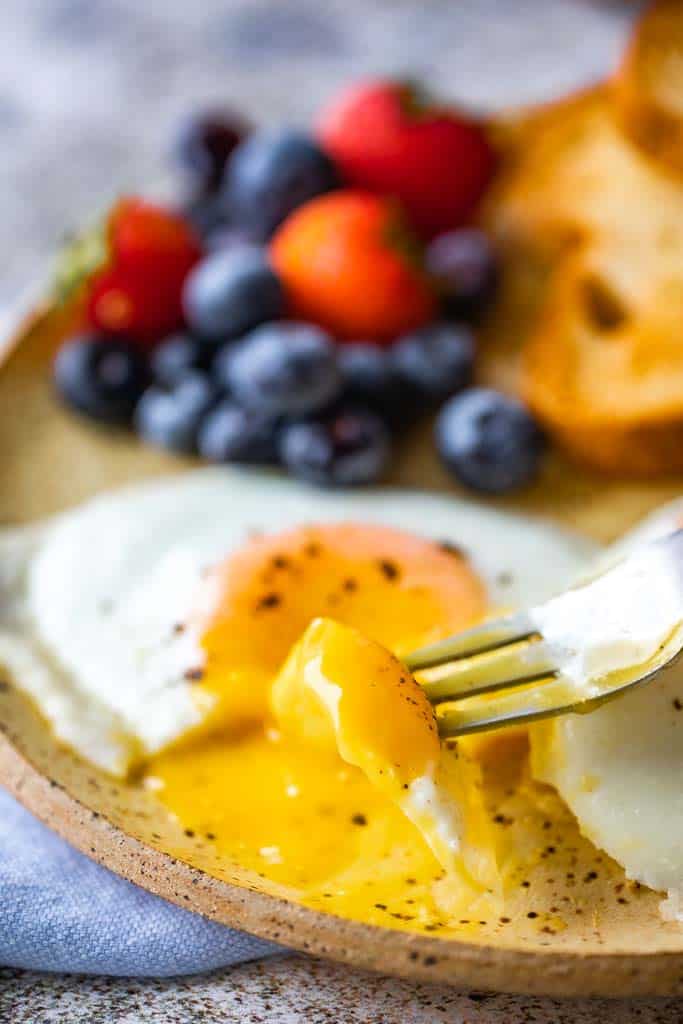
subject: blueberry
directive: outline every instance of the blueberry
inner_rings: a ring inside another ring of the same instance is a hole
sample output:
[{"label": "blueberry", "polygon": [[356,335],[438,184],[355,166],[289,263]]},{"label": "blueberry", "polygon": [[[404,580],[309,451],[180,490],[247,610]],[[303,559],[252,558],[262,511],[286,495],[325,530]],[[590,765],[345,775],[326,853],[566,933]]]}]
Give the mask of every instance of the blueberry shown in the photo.
[{"label": "blueberry", "polygon": [[246,229],[237,227],[224,222],[216,225],[204,235],[204,245],[207,252],[224,251],[259,246],[258,242]]},{"label": "blueberry", "polygon": [[342,375],[344,388],[343,396],[349,403],[368,408],[380,414],[390,425],[398,427],[409,418],[409,393],[396,371],[392,357],[386,349],[367,343],[358,342],[341,346],[339,354],[339,364]]},{"label": "blueberry", "polygon": [[200,339],[187,333],[180,333],[173,336],[158,346],[151,356],[150,365],[154,381],[166,386],[171,387],[183,377],[187,371],[200,369],[205,370],[209,368],[212,356],[212,348]]},{"label": "blueberry", "polygon": [[232,387],[230,381],[230,364],[236,351],[239,349],[240,343],[228,342],[218,348],[211,366],[211,372],[218,389],[225,393],[231,393]]},{"label": "blueberry", "polygon": [[435,430],[437,448],[443,461],[461,483],[475,490],[490,494],[503,494],[520,488],[532,481],[538,472],[545,442],[542,432],[525,407],[517,400],[490,389],[473,388],[447,402],[439,414]]},{"label": "blueberry", "polygon": [[130,423],[136,405],[148,381],[148,370],[145,358],[132,342],[95,335],[82,335],[69,340],[60,349],[54,362],[54,380],[58,392],[69,405],[92,418],[106,423],[125,425]]},{"label": "blueberry", "polygon": [[334,343],[325,332],[309,324],[282,321],[263,325],[252,332],[225,356],[225,372],[231,393],[239,403],[272,418],[304,416],[324,407],[337,398],[341,390],[341,380]]},{"label": "blueberry", "polygon": [[189,179],[194,192],[198,195],[216,190],[221,182],[229,159],[236,146],[240,143],[247,131],[245,123],[230,110],[206,110],[190,116],[183,122],[173,145],[173,156]]},{"label": "blueberry", "polygon": [[214,384],[206,374],[196,370],[187,372],[177,383],[170,387],[151,385],[142,396],[135,412],[135,426],[141,438],[154,446],[191,454],[196,450],[197,434],[203,419],[215,403],[218,396]]},{"label": "blueberry", "polygon": [[417,402],[427,405],[443,400],[468,385],[472,376],[474,357],[474,342],[472,334],[467,328],[444,322],[439,322],[427,326],[398,340],[391,351],[391,356],[396,373]]},{"label": "blueberry", "polygon": [[338,187],[340,183],[334,165],[326,154],[307,135],[289,130],[259,132],[251,136],[237,147],[229,164],[224,184],[224,194],[228,214],[232,222],[255,232],[264,242],[289,213],[308,200]]},{"label": "blueberry", "polygon": [[442,294],[445,313],[458,319],[471,319],[482,313],[494,298],[499,278],[499,268],[491,242],[485,233],[476,229],[462,229],[441,235],[432,241],[426,250],[426,264],[428,272],[433,276]]},{"label": "blueberry", "polygon": [[224,207],[219,197],[210,194],[192,198],[180,204],[179,212],[193,227],[202,240],[204,247],[208,248],[207,239],[220,230],[224,229],[226,223]]},{"label": "blueberry", "polygon": [[380,479],[387,470],[391,455],[391,442],[389,433],[383,420],[371,411],[349,408],[343,408],[326,417],[286,425],[280,433],[279,448],[281,461],[291,474],[305,481],[324,486],[356,486],[373,483]]},{"label": "blueberry", "polygon": [[284,295],[279,281],[261,249],[245,246],[209,254],[189,275],[184,285],[183,300],[185,316],[190,329],[208,340],[219,341],[240,335],[261,323],[281,315],[284,308]]},{"label": "blueberry", "polygon": [[229,399],[225,399],[206,416],[200,428],[198,436],[198,448],[201,455],[209,461],[218,463],[229,462],[260,464],[277,463],[276,425],[272,420],[266,419],[259,414],[245,409]]}]

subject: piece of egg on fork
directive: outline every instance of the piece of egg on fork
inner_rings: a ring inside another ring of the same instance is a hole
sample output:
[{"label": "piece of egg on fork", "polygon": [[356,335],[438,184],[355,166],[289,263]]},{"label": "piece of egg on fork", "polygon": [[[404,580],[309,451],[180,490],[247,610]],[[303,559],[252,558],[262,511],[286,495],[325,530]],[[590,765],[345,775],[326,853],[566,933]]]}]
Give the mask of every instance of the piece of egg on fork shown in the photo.
[{"label": "piece of egg on fork", "polygon": [[313,621],[290,654],[272,688],[271,705],[280,729],[294,738],[329,752],[338,752],[344,761],[356,767],[412,821],[445,871],[448,882],[458,888],[458,899],[487,893],[499,899],[501,882],[496,862],[494,836],[482,801],[480,768],[473,760],[441,746],[434,713],[424,691],[397,657],[359,631],[327,618]]}]

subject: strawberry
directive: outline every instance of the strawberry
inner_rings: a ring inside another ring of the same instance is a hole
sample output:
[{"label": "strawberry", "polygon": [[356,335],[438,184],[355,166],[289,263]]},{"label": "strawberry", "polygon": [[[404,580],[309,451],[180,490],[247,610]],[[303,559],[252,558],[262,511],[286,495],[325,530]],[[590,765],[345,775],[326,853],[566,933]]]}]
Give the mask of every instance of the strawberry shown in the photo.
[{"label": "strawberry", "polygon": [[414,227],[425,239],[462,225],[471,215],[490,181],[495,167],[494,153],[480,125],[462,113],[432,104],[413,85],[392,81],[371,81],[358,85],[338,98],[320,117],[317,132],[320,142],[335,162],[346,182],[352,186],[395,197],[401,201]]},{"label": "strawberry", "polygon": [[165,277],[169,283],[181,281],[198,260],[201,254],[201,247],[198,238],[186,220],[174,212],[139,198],[132,197],[120,200],[110,213],[108,227],[112,263],[139,278]]},{"label": "strawberry", "polygon": [[153,344],[183,324],[181,297],[185,277],[201,257],[200,243],[191,226],[178,214],[139,198],[125,198],[115,205],[104,222],[74,242],[62,257],[57,284],[63,299],[85,286],[87,326],[109,334],[124,334],[146,347]]},{"label": "strawberry", "polygon": [[309,201],[289,216],[275,233],[270,246],[271,259],[282,283],[291,315],[318,324],[340,339],[362,339],[388,345],[399,335],[430,321],[435,312],[436,300],[430,283],[422,268],[420,247],[407,228],[400,209],[393,200],[367,193],[341,190]]},{"label": "strawberry", "polygon": [[117,266],[104,268],[89,282],[86,305],[86,322],[91,328],[109,335],[123,335],[145,347],[152,346],[179,327],[183,321],[179,289],[166,286],[162,280],[146,279]]}]

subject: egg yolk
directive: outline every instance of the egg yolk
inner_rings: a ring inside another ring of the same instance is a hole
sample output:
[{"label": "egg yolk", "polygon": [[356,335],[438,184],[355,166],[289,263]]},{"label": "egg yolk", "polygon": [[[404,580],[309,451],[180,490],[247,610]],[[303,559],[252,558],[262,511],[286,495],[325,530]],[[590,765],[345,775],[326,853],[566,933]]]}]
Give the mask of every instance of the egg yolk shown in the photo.
[{"label": "egg yolk", "polygon": [[201,640],[207,657],[202,678],[195,683],[201,700],[214,699],[214,708],[202,729],[153,758],[147,769],[160,799],[191,834],[206,836],[225,860],[253,872],[269,890],[347,916],[397,927],[436,927],[467,898],[495,889],[497,878],[477,763],[462,750],[451,752],[441,748],[433,712],[422,690],[399,659],[401,654],[466,627],[486,612],[484,587],[462,553],[386,527],[345,523],[300,528],[273,536],[256,538],[212,572],[209,582],[216,599]]},{"label": "egg yolk", "polygon": [[404,532],[380,526],[345,523],[298,528],[272,536],[256,537],[212,572],[206,586],[219,597],[202,635],[207,662],[201,687],[217,700],[207,726],[261,721],[267,713],[270,684],[296,642],[313,619],[324,615],[355,628],[399,656],[480,619],[487,608],[484,586],[464,558],[456,552]]}]

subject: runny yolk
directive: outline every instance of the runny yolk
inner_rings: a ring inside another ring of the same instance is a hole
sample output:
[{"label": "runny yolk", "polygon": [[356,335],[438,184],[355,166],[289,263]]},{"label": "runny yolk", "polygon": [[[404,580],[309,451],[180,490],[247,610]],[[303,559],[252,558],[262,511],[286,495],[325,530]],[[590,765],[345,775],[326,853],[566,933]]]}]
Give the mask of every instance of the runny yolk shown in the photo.
[{"label": "runny yolk", "polygon": [[[417,827],[447,874],[445,887],[493,893],[500,887],[494,848],[481,797],[481,774],[478,766],[462,752],[460,758],[441,748],[434,712],[422,688],[394,655],[356,630],[327,619],[315,619],[297,643],[272,687],[271,702],[276,722],[285,735],[329,754],[339,753],[343,761],[360,769],[375,789],[386,795]],[[463,895],[461,891],[454,893],[455,901]]]},{"label": "runny yolk", "polygon": [[[481,618],[487,608],[483,585],[462,554],[391,528],[347,523],[300,528],[271,537],[256,538],[214,571],[211,582],[219,599],[204,634],[206,669],[197,686],[203,698],[214,698],[215,707],[204,728],[153,759],[148,769],[159,787],[159,797],[189,832],[208,837],[222,858],[262,877],[264,888],[359,919],[403,927],[443,925],[443,914],[434,899],[434,883],[443,877],[453,851],[424,793],[433,783],[474,804],[481,799],[465,759],[459,769],[453,755],[441,751],[433,713],[420,687],[395,656],[439,639]],[[479,843],[480,807],[466,821],[454,822],[452,833]]]}]

